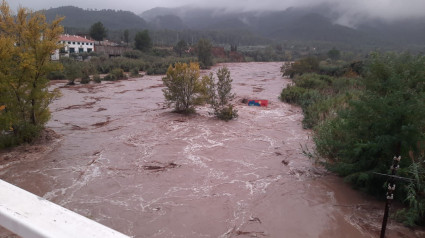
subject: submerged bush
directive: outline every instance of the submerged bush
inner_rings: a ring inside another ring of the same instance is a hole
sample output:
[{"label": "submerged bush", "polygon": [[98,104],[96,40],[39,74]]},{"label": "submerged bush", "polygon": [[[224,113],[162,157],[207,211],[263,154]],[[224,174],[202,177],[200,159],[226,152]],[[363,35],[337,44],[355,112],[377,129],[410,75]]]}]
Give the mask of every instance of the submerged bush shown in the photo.
[{"label": "submerged bush", "polygon": [[214,115],[218,118],[222,120],[228,121],[234,118],[238,118],[237,110],[232,107],[234,106],[229,103],[234,98],[234,94],[232,92],[232,83],[233,81],[231,77],[230,72],[227,67],[222,67],[216,72],[217,78],[217,82],[214,78],[212,73],[208,76],[204,77],[207,86],[208,96],[209,94],[208,100],[212,107],[214,111]]},{"label": "submerged bush", "polygon": [[108,81],[114,81],[124,79],[126,79],[126,77],[123,70],[119,68],[115,68],[106,76],[105,76],[103,80]]},{"label": "submerged bush", "polygon": [[167,71],[166,77],[162,79],[166,88],[162,90],[166,100],[169,105],[174,105],[175,111],[183,113],[190,113],[194,112],[194,105],[198,103],[200,98],[203,98],[206,91],[205,84],[201,81],[200,76],[200,71],[199,64],[195,63],[185,64],[187,63],[176,63],[174,67],[170,65]]},{"label": "submerged bush", "polygon": [[101,83],[101,76],[100,78],[99,74],[95,74],[94,76],[93,74],[93,81],[96,83]]}]

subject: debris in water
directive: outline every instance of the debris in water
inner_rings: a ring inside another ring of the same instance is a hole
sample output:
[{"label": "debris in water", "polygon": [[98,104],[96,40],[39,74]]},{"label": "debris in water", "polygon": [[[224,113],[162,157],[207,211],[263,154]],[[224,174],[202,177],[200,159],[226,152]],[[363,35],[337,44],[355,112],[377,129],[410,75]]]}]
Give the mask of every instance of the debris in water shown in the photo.
[{"label": "debris in water", "polygon": [[253,87],[253,92],[260,92],[264,91],[264,88],[260,87]]},{"label": "debris in water", "polygon": [[261,223],[260,224],[262,223],[260,219],[257,217],[250,217],[249,221]]},{"label": "debris in water", "polygon": [[142,166],[143,169],[155,172],[160,172],[164,171],[168,169],[179,167],[181,166],[173,162],[170,162],[170,163],[163,165],[146,165]]},{"label": "debris in water", "polygon": [[267,235],[263,232],[253,232],[239,231],[240,230],[236,231],[236,234],[237,236],[242,235],[249,235],[251,237],[260,237],[260,236],[264,237]]},{"label": "debris in water", "polygon": [[268,105],[268,100],[249,100],[248,102],[248,106],[260,106],[267,107]]}]

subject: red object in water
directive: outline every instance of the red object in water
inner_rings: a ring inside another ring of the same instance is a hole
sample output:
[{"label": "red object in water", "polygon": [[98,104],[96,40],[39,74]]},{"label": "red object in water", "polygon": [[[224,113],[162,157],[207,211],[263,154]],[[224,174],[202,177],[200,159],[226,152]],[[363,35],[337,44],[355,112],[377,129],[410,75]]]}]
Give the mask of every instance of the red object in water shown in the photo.
[{"label": "red object in water", "polygon": [[267,107],[268,105],[268,100],[248,100],[248,106],[262,106]]}]

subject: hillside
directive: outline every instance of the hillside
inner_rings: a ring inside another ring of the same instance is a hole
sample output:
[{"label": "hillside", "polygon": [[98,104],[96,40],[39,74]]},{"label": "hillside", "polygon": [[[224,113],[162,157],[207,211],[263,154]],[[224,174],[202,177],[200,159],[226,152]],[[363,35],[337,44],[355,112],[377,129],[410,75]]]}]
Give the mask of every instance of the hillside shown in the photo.
[{"label": "hillside", "polygon": [[191,29],[206,30],[238,30],[242,29],[263,37],[279,41],[283,40],[298,41],[315,41],[344,44],[353,47],[361,47],[366,46],[370,48],[382,47],[387,48],[407,49],[411,48],[418,49],[423,49],[425,40],[425,18],[417,19],[407,19],[389,22],[379,21],[375,19],[366,19],[360,24],[353,26],[347,26],[336,23],[341,16],[333,12],[330,5],[322,5],[322,6],[303,8],[289,8],[283,11],[253,12],[229,12],[223,9],[203,9],[187,7],[171,8],[154,8],[139,15],[146,19],[151,19],[163,15],[174,15],[179,18],[185,26]]},{"label": "hillside", "polygon": [[47,20],[53,20],[57,16],[65,16],[65,20],[61,23],[66,27],[81,28],[88,28],[94,23],[98,22],[98,21],[102,22],[107,29],[115,30],[128,29],[145,29],[149,27],[146,21],[132,12],[128,11],[104,10],[86,10],[81,8],[70,6],[64,6],[66,7],[53,8],[43,11],[46,16]]},{"label": "hillside", "polygon": [[[146,29],[162,32],[157,33],[157,42],[167,42],[173,45],[178,32],[181,37],[189,42],[205,37],[212,39],[216,43],[226,44],[230,43],[251,44],[267,44],[271,41],[279,42],[284,41],[307,42],[325,42],[331,44],[343,45],[349,48],[370,48],[397,49],[423,51],[425,46],[425,18],[413,19],[407,19],[389,22],[381,21],[374,19],[368,19],[354,26],[347,26],[338,24],[340,16],[331,12],[331,5],[317,7],[301,8],[289,8],[283,11],[243,12],[228,11],[224,9],[215,9],[186,7],[170,8],[154,8],[137,15],[128,11],[104,10],[85,10],[81,8],[69,6],[43,10],[50,21],[58,15],[66,17],[63,23],[64,27],[83,29],[87,29],[94,23],[100,21],[111,31],[122,31],[126,29],[133,29],[133,35],[137,30]],[[161,35],[168,39],[160,39]]]}]

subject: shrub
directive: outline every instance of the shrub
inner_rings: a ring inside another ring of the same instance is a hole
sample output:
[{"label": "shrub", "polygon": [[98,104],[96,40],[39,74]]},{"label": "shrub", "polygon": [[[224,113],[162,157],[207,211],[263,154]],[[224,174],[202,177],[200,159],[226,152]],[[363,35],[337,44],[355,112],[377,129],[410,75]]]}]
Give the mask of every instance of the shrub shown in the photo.
[{"label": "shrub", "polygon": [[301,99],[303,96],[307,91],[307,89],[296,86],[294,84],[283,89],[280,96],[280,100],[284,101],[284,102],[296,104],[300,104],[301,100]]},{"label": "shrub", "polygon": [[136,77],[140,76],[139,71],[139,69],[137,68],[133,68],[131,71],[131,75],[132,77]]},{"label": "shrub", "polygon": [[53,71],[51,72],[47,75],[47,78],[50,80],[61,80],[66,78],[66,77],[63,71]]},{"label": "shrub", "polygon": [[174,104],[175,112],[189,113],[194,112],[194,106],[196,102],[199,102],[199,98],[205,93],[205,84],[202,83],[199,77],[200,73],[199,64],[195,63],[185,64],[187,63],[176,63],[174,67],[170,65],[167,71],[166,77],[162,79],[164,84],[167,88],[163,89],[164,96],[169,105]]},{"label": "shrub", "polygon": [[138,59],[142,57],[142,52],[141,52],[138,50],[130,50],[132,51],[127,51],[123,53],[123,56],[127,58],[136,59]]},{"label": "shrub", "polygon": [[297,75],[301,75],[305,73],[311,73],[318,72],[319,70],[319,60],[315,57],[309,57],[302,59],[293,63],[289,66],[285,64],[281,67],[281,71],[284,77],[285,76],[290,76],[288,77],[293,78]]},{"label": "shrub", "polygon": [[295,78],[294,81],[297,86],[300,87],[308,89],[319,89],[319,90],[323,89],[329,85],[332,81],[331,77],[325,75],[311,74],[305,74]]},{"label": "shrub", "polygon": [[384,179],[374,175],[373,172],[386,173],[390,167],[393,156],[402,155],[399,172],[400,176],[409,177],[413,179],[411,184],[396,190],[396,198],[407,202],[410,208],[398,214],[410,225],[423,223],[425,216],[425,201],[424,190],[425,178],[420,171],[425,171],[423,161],[423,148],[418,144],[425,139],[424,129],[425,121],[425,86],[425,56],[411,56],[407,54],[398,55],[390,54],[384,55],[372,54],[364,68],[361,93],[357,96],[352,98],[345,108],[341,109],[335,118],[318,126],[316,130],[315,140],[318,152],[332,162],[327,164],[328,168],[345,177],[345,180],[357,188],[372,194],[379,195],[386,194],[383,187]]},{"label": "shrub", "polygon": [[127,78],[126,77],[124,73],[124,70],[117,68],[116,68],[112,70],[111,74],[115,76],[118,80],[123,79]]},{"label": "shrub", "polygon": [[99,75],[100,74],[97,74],[93,75],[93,81],[96,83],[101,83],[101,79]]},{"label": "shrub", "polygon": [[106,75],[103,79],[103,81],[114,81],[118,80],[114,75],[110,74]]},{"label": "shrub", "polygon": [[87,75],[83,75],[83,77],[81,79],[80,83],[83,84],[88,84],[90,81],[90,77]]},{"label": "shrub", "polygon": [[237,111],[238,110],[234,109],[232,105],[227,105],[216,109],[214,113],[216,117],[222,120],[227,121],[231,120],[238,117]]},{"label": "shrub", "polygon": [[234,98],[234,94],[230,91],[232,91],[232,81],[230,74],[230,72],[227,67],[222,67],[216,72],[217,78],[217,82],[215,82],[213,75],[207,76],[204,77],[204,83],[206,84],[207,92],[209,96],[208,100],[214,110],[214,113],[217,118],[227,121],[238,117],[237,111],[229,102]]},{"label": "shrub", "polygon": [[114,68],[108,75],[104,77],[104,80],[107,81],[114,81],[124,79],[126,79],[126,77],[123,70],[119,68]]}]

